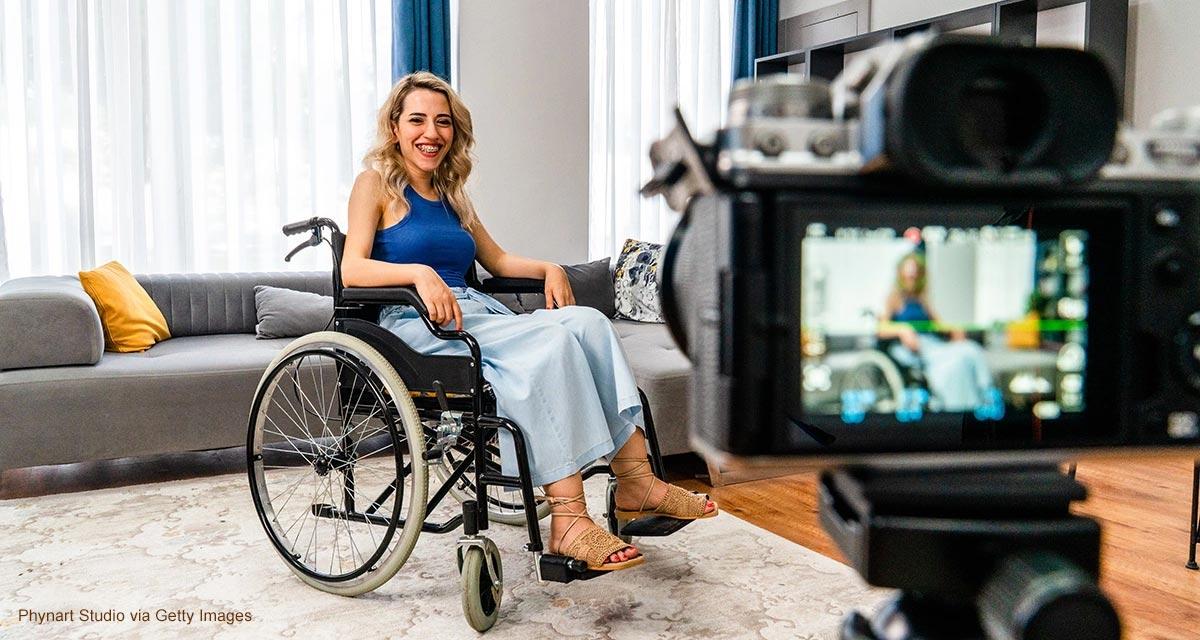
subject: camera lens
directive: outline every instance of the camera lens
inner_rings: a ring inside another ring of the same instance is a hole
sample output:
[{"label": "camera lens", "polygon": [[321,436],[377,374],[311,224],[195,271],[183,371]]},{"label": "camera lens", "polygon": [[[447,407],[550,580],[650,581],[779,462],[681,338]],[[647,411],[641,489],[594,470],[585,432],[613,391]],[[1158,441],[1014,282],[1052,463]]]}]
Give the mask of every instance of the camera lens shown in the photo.
[{"label": "camera lens", "polygon": [[981,73],[966,83],[960,96],[957,118],[959,140],[967,154],[985,168],[1007,173],[1017,168],[1036,162],[1045,150],[1045,131],[1048,120],[1047,116],[1046,95],[1041,85],[1035,78],[1015,70],[995,70]]}]

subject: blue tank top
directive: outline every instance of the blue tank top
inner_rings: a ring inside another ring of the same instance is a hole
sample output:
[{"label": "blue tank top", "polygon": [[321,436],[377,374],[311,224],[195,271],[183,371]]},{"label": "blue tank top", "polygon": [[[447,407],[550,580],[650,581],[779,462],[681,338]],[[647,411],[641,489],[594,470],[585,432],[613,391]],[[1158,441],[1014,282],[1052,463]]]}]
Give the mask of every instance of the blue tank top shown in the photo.
[{"label": "blue tank top", "polygon": [[376,230],[371,255],[372,259],[401,264],[424,264],[433,268],[449,287],[466,287],[465,275],[474,260],[476,247],[473,237],[461,226],[459,220],[445,200],[433,201],[423,198],[410,186],[404,190],[411,207],[407,214],[397,223],[386,228]]},{"label": "blue tank top", "polygon": [[892,315],[891,321],[898,322],[922,322],[932,320],[923,305],[917,298],[905,298],[903,307]]}]

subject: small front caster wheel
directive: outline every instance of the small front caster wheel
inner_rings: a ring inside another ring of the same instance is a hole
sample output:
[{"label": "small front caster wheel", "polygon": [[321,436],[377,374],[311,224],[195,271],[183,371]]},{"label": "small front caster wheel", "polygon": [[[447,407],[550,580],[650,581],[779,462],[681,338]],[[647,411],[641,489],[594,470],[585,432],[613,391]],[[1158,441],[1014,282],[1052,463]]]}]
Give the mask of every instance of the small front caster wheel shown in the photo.
[{"label": "small front caster wheel", "polygon": [[485,632],[497,622],[503,591],[501,558],[497,548],[490,540],[484,539],[484,546],[468,546],[462,550],[460,557],[461,582],[463,588],[462,605],[465,618],[472,628],[479,632]]}]

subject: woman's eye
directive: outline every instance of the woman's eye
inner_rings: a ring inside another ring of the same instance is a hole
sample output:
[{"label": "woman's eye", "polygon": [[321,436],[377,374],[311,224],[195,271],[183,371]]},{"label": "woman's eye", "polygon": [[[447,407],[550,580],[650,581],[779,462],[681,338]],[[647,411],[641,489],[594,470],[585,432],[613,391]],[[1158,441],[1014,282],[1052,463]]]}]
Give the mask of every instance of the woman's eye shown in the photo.
[{"label": "woman's eye", "polygon": [[438,123],[439,126],[452,126],[452,121],[448,119],[443,119],[445,120],[439,120]]}]

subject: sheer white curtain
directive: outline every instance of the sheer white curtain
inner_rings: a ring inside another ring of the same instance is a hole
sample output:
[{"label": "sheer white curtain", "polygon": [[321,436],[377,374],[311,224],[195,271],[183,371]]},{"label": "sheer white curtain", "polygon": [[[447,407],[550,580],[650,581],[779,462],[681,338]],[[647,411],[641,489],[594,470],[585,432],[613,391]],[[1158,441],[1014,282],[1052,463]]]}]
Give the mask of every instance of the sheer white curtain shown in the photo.
[{"label": "sheer white curtain", "polygon": [[165,2],[150,0],[0,0],[0,258],[11,276],[72,273],[116,258],[136,273],[328,268],[328,251],[311,250],[284,264],[283,255],[297,239],[282,236],[281,224],[317,214],[343,222],[349,189],[374,132],[374,114],[390,87],[391,1],[194,0]]},{"label": "sheer white curtain", "polygon": [[732,75],[733,0],[659,0],[640,2],[621,0],[591,0],[590,84],[589,254],[592,259],[617,255],[626,237],[664,243],[679,218],[661,198],[643,199],[637,192],[652,174],[648,156],[649,145],[672,129],[674,108],[678,103],[694,136],[708,137],[723,123]]}]

